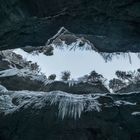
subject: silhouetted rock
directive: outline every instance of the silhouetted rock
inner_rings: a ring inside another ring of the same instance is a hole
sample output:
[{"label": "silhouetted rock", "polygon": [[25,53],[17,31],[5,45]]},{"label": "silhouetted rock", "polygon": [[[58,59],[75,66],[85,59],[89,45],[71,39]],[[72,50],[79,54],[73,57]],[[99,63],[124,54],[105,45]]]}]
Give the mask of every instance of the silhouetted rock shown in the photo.
[{"label": "silhouetted rock", "polygon": [[113,52],[116,51],[139,51],[140,37],[140,4],[139,0],[112,1],[112,0],[105,1],[101,0],[92,0],[94,1],[86,0],[69,1],[65,0],[48,0],[50,1],[42,0],[38,1],[28,0],[21,0],[19,1],[15,0],[11,2],[10,0],[1,0],[0,13],[1,22],[0,23],[0,48],[3,49],[22,47],[28,45],[35,46],[44,45],[46,41],[50,38],[63,26],[73,33],[78,34],[85,36],[101,51]]},{"label": "silhouetted rock", "polygon": [[89,83],[79,83],[72,85],[67,84],[69,83],[65,83],[61,81],[56,81],[52,83],[45,86],[42,86],[41,91],[48,91],[46,92],[51,91],[60,90],[66,92],[76,94],[82,94],[97,93],[107,93],[110,91],[101,83],[97,83],[93,84]]}]

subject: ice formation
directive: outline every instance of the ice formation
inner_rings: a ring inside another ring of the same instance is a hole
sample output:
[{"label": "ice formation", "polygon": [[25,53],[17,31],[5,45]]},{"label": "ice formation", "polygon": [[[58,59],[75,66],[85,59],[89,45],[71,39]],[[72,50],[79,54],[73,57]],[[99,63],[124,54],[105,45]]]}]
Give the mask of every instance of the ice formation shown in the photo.
[{"label": "ice formation", "polygon": [[[12,51],[19,55],[16,55],[10,51],[4,51],[0,52],[5,57],[5,61],[9,62],[10,65],[8,69],[0,71],[0,77],[18,76],[21,77],[28,77],[33,80],[41,81],[46,85],[54,82],[54,80],[49,80],[45,77],[56,73],[57,77],[56,81],[60,79],[60,73],[67,70],[71,72],[71,79],[63,82],[69,84],[70,87],[81,82],[85,83],[87,82],[86,75],[95,70],[97,73],[102,74],[105,79],[109,80],[116,77],[114,73],[118,70],[125,71],[134,71],[140,68],[140,53],[118,53],[102,53],[97,50],[89,41],[82,38],[79,38],[73,34],[71,35],[73,41],[69,44],[65,41],[61,39],[66,32],[69,32],[65,28],[61,28],[56,35],[49,39],[44,47],[48,47],[49,44],[54,48],[53,55],[47,56],[42,53],[38,52],[31,53],[26,52],[21,49],[16,49]],[[115,96],[120,96],[122,95],[126,97],[135,94],[139,93],[139,92],[109,94],[96,94],[92,93],[79,95],[60,91],[45,92],[25,91],[9,91],[4,87],[0,84],[0,112],[7,114],[12,113],[21,109],[30,108],[34,110],[42,109],[42,108],[47,110],[48,105],[57,107],[58,111],[58,116],[63,119],[66,117],[70,117],[76,119],[81,117],[82,113],[90,111],[102,111],[102,108],[105,104],[105,107],[116,106],[118,107],[123,105],[136,106],[138,102],[133,102],[126,100],[122,98],[115,98]],[[41,69],[41,71],[31,70],[30,67],[26,67],[26,61],[30,62],[37,63]],[[106,97],[110,99],[112,103],[101,103],[99,99],[103,97]],[[132,115],[139,115],[139,111],[132,112]],[[104,82],[104,86],[108,88],[108,83]],[[22,66],[19,70],[15,65]],[[137,73],[134,78],[134,82],[138,76]],[[22,55],[25,59],[23,60],[20,55]],[[37,53],[38,55],[34,54]],[[91,84],[97,84],[96,83]]]},{"label": "ice formation", "polygon": [[[106,97],[111,99],[113,103],[110,104],[110,103],[105,102],[106,105],[105,106],[107,107],[111,105],[112,106],[129,105],[134,106],[138,103],[127,102],[129,101],[115,99],[113,96],[117,96],[118,95],[104,94],[88,94],[82,95],[72,94],[60,91],[44,92],[24,91],[8,91],[6,92],[1,92],[0,95],[0,112],[2,112],[6,114],[12,113],[21,109],[31,108],[32,110],[41,109],[43,108],[47,110],[48,105],[52,106],[56,106],[58,109],[58,117],[62,118],[63,119],[66,117],[68,117],[76,119],[80,118],[82,113],[85,112],[91,111],[95,111],[99,112],[102,111],[102,106],[105,104],[100,102],[100,98]],[[121,94],[124,95],[126,94]]]},{"label": "ice formation", "polygon": [[[100,110],[101,112],[100,104],[97,99],[98,99],[98,97],[93,95],[78,95],[67,93],[60,91],[55,91],[46,93],[44,92],[39,92],[21,91],[17,91],[11,92],[10,91],[5,94],[0,95],[0,110],[5,112],[6,114],[9,113],[10,113],[19,109],[22,107],[26,108],[30,106],[31,106],[34,108],[41,108],[46,107],[48,103],[51,105],[58,105],[58,111],[59,109],[58,116],[61,117],[63,119],[65,118],[63,117],[69,116],[75,119],[78,118],[80,118],[82,112],[84,112],[94,110],[99,112]],[[12,101],[14,99],[16,99],[16,105],[14,105]]]},{"label": "ice formation", "polygon": [[132,112],[132,115],[136,115],[134,116],[140,115],[140,112]]}]

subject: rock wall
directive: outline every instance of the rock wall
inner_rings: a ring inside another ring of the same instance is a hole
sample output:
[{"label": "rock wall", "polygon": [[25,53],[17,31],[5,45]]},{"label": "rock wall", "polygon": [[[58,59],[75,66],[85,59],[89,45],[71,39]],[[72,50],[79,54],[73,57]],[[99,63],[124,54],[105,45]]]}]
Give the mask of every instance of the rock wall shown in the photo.
[{"label": "rock wall", "polygon": [[102,0],[75,0],[71,1],[63,0],[51,0],[47,1],[43,0],[38,1],[28,0],[21,0],[19,1],[15,0],[11,2],[10,0],[1,0],[0,15],[1,20],[0,29],[0,48],[3,49],[19,47],[22,47],[26,45],[33,45],[35,46],[40,45],[44,45],[47,40],[58,31],[60,27],[65,26],[67,29],[76,34],[83,34],[89,37],[96,47],[102,51],[112,52],[113,51],[139,51],[140,45],[139,47],[140,41],[139,42],[140,34],[140,4],[139,0],[123,0],[125,1],[110,0],[106,1]]},{"label": "rock wall", "polygon": [[[5,94],[5,98],[1,92],[0,98],[2,105],[0,103],[0,109],[5,108],[6,114],[0,112],[0,140],[42,140],[44,139],[51,140],[88,140],[140,140],[140,125],[138,125],[140,122],[140,97],[140,93],[127,94],[121,95],[92,95],[87,95],[81,96],[73,95],[57,91],[53,93],[32,93],[28,92],[19,92],[13,96],[14,92],[10,92],[9,94]],[[70,115],[81,112],[80,118],[77,116],[76,120]],[[95,104],[100,107],[99,112],[93,108]],[[62,119],[61,114],[63,117],[63,112],[66,116]],[[88,106],[91,110],[87,110]],[[96,100],[100,103],[94,102]],[[57,96],[57,92],[59,93]]]}]

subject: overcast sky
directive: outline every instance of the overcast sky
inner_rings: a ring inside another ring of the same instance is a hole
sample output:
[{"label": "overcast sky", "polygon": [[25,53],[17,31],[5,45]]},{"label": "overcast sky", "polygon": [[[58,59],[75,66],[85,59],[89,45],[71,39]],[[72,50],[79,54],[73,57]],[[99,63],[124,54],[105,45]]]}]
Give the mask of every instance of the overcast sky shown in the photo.
[{"label": "overcast sky", "polygon": [[57,79],[59,79],[61,75],[61,72],[67,70],[71,72],[71,77],[75,79],[89,73],[93,70],[101,74],[106,78],[109,79],[111,79],[116,76],[115,75],[116,70],[124,70],[122,71],[137,70],[139,67],[140,69],[140,60],[137,55],[136,53],[129,53],[129,56],[131,56],[132,64],[130,63],[129,59],[128,54],[124,55],[127,57],[120,55],[116,57],[114,56],[112,60],[106,63],[102,56],[98,53],[94,51],[82,51],[78,49],[75,51],[70,51],[66,49],[63,50],[63,51],[59,49],[54,49],[54,55],[52,56],[47,56],[42,54],[36,55],[29,54],[20,49],[17,49],[13,51],[19,54],[22,54],[27,60],[31,60],[33,62],[37,62],[41,69],[41,72],[45,73],[46,75],[47,76],[51,74],[55,74],[57,75]]}]

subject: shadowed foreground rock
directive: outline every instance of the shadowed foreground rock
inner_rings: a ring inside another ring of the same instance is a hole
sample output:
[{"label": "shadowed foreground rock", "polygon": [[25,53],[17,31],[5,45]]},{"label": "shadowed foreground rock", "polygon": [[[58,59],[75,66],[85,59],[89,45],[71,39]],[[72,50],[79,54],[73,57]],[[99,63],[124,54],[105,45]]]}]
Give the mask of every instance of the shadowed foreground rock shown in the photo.
[{"label": "shadowed foreground rock", "polygon": [[[93,95],[79,96],[56,91],[51,93],[43,93],[19,92],[17,93],[11,92],[3,94],[1,92],[0,98],[1,102],[0,107],[1,111],[0,116],[0,140],[45,140],[43,139],[52,140],[90,140],[140,140],[140,126],[138,125],[140,122],[140,93],[135,93],[119,95],[120,94],[114,95],[107,94],[103,95]],[[76,112],[77,116],[78,115],[75,119],[74,117]],[[6,103],[8,104],[6,107]],[[4,116],[4,112],[6,113]],[[77,114],[82,113],[79,115]],[[80,107],[83,106],[83,108]]]}]

